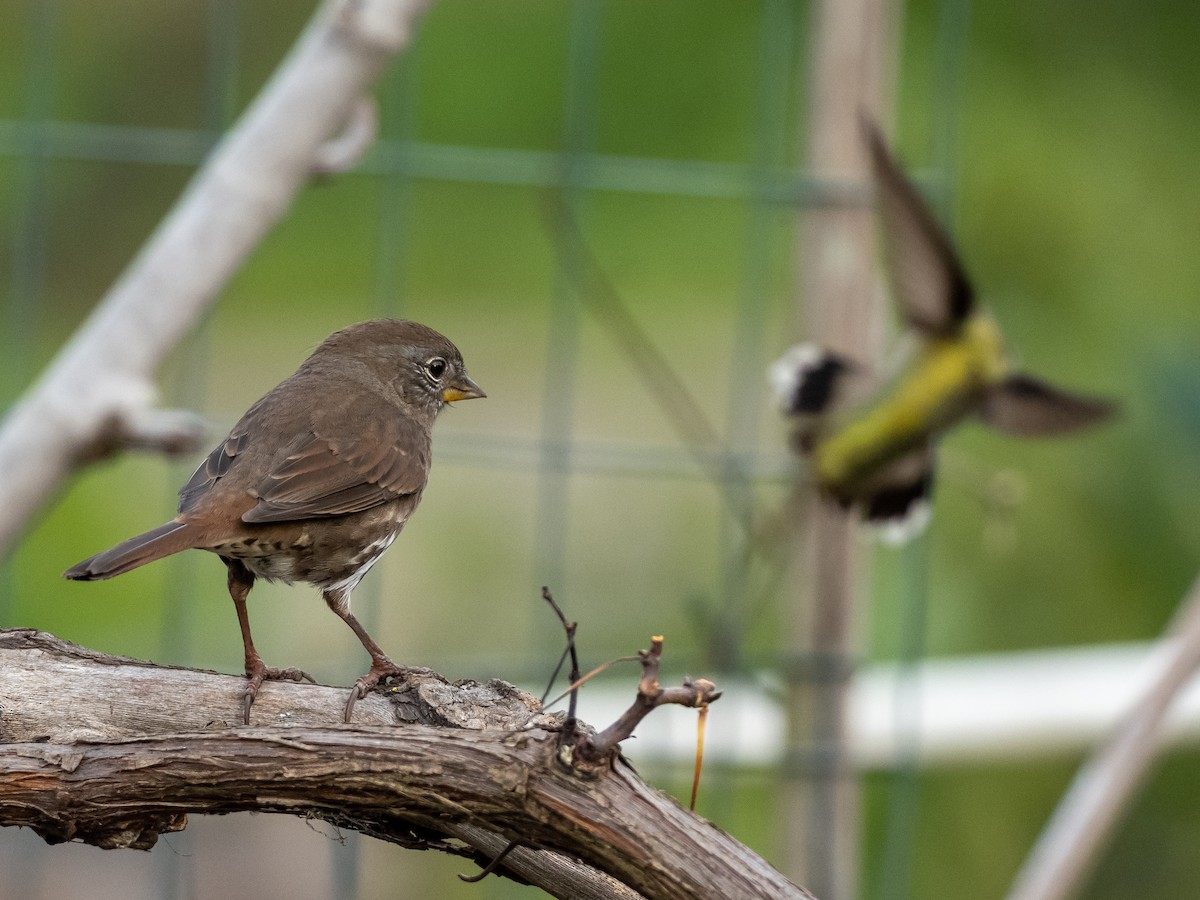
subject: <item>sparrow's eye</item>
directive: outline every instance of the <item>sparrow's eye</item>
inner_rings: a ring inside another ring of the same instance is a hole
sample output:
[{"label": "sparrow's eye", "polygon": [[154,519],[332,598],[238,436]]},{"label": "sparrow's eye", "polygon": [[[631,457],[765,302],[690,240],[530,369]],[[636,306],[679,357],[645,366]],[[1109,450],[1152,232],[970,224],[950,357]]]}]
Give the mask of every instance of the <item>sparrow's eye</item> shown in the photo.
[{"label": "sparrow's eye", "polygon": [[448,365],[447,361],[440,357],[435,357],[426,362],[425,366],[425,370],[429,377],[436,381],[440,379],[444,375]]}]

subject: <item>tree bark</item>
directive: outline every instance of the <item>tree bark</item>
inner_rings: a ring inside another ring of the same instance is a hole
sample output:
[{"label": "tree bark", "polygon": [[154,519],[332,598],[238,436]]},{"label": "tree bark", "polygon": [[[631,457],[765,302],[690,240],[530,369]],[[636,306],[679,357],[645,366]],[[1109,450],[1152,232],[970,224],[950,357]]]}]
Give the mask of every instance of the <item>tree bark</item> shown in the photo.
[{"label": "tree bark", "polygon": [[[810,898],[753,852],[643,782],[618,752],[594,759],[563,742],[563,717],[542,714],[535,699],[502,682],[448,684],[436,676],[416,677],[356,704],[354,724],[337,725],[347,689],[285,682],[267,683],[254,705],[255,725],[237,727],[243,678],[105,656],[36,631],[0,630],[0,825],[26,825],[51,842],[77,840],[108,848],[149,848],[160,834],[185,828],[187,813],[270,812],[312,817],[409,847],[441,850],[484,860],[507,840],[523,845],[502,867],[560,897],[623,897],[672,898]],[[596,872],[571,869],[572,857],[620,882],[614,885]]]}]

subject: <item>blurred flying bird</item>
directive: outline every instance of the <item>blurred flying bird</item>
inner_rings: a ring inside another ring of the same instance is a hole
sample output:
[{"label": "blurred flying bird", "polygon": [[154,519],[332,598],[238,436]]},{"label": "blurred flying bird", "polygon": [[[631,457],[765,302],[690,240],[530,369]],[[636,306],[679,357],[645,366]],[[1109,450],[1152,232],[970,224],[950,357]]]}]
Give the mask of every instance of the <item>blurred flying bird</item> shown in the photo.
[{"label": "blurred flying bird", "polygon": [[864,129],[873,172],[885,260],[899,312],[920,342],[915,357],[890,387],[880,390],[866,365],[809,343],[793,347],[771,367],[770,378],[779,407],[794,423],[793,447],[808,459],[818,490],[845,506],[858,505],[865,520],[881,524],[921,524],[928,514],[928,499],[933,485],[934,443],[939,435],[972,413],[1001,432],[1027,437],[1064,434],[1106,419],[1115,409],[1111,401],[1069,393],[1014,369],[994,320],[978,305],[973,288],[949,238],[889,150],[878,128],[867,120]]}]

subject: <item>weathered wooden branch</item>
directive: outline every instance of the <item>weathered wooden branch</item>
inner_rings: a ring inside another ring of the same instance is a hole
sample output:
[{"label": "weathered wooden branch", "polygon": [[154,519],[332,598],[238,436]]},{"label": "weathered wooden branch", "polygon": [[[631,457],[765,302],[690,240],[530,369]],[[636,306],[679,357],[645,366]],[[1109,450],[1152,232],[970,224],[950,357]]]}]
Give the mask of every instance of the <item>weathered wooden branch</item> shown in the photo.
[{"label": "weathered wooden branch", "polygon": [[176,205],[85,324],[0,426],[0,503],[0,556],[4,555],[26,523],[70,472],[85,461],[131,446],[180,451],[200,438],[199,420],[155,411],[153,375],[164,356],[188,332],[269,229],[282,217],[313,171],[329,172],[348,166],[373,137],[373,117],[364,97],[387,63],[407,45],[417,20],[431,0],[326,0],[277,72],[192,180]]},{"label": "weathered wooden branch", "polygon": [[[434,676],[412,679],[385,694],[372,694],[356,705],[353,725],[337,725],[346,689],[271,681],[257,697],[252,727],[237,726],[243,678],[106,656],[31,630],[0,630],[0,825],[26,825],[50,841],[78,840],[104,847],[150,847],[160,833],[184,828],[187,813],[272,812],[317,818],[409,847],[444,850],[484,861],[513,839],[522,844],[503,864],[556,896],[679,898],[811,898],[741,844],[643,782],[618,754],[564,753],[562,718],[542,714],[535,699],[501,682],[448,684]],[[587,869],[571,870],[574,859],[619,881],[620,886]],[[579,727],[571,741],[586,740],[591,730]]]}]

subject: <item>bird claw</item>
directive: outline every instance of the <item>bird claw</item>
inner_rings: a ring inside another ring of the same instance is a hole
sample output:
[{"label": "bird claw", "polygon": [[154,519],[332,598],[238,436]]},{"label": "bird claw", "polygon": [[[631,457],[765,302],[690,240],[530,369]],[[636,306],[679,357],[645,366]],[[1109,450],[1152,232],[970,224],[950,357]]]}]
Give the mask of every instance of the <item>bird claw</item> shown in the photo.
[{"label": "bird claw", "polygon": [[352,688],[345,707],[344,722],[350,724],[353,709],[357,701],[365,696],[382,681],[395,677],[403,678],[411,675],[424,676],[437,675],[432,670],[425,667],[409,666],[403,666],[388,661],[382,664],[373,664],[369,672],[358,678]]},{"label": "bird claw", "polygon": [[250,725],[250,711],[258,692],[264,681],[271,680],[286,680],[298,682],[305,681],[316,685],[315,679],[307,673],[297,668],[278,668],[266,666],[260,663],[247,668],[246,675],[249,680],[244,692],[243,701],[243,724]]}]

